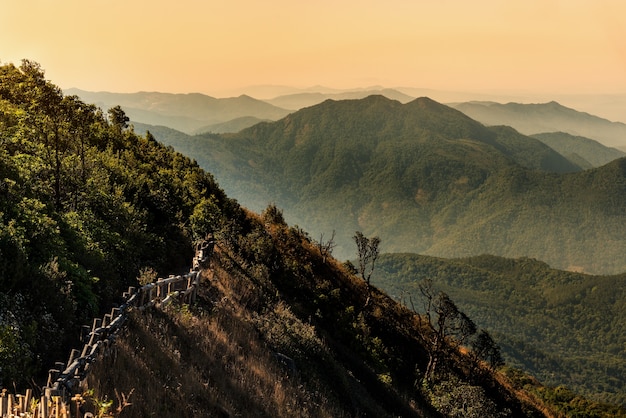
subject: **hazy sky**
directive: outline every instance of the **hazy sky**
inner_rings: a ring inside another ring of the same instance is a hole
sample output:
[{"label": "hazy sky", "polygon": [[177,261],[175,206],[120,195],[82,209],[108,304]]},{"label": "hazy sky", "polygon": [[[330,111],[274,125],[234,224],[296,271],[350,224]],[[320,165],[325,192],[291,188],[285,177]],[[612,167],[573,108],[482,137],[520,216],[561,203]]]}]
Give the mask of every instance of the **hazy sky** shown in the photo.
[{"label": "hazy sky", "polygon": [[321,85],[338,88],[362,87],[379,84],[388,87],[406,86],[438,89],[538,91],[574,93],[626,93],[626,0],[614,0],[302,0],[175,0],[0,0],[0,61],[19,64],[23,57],[39,62],[46,71],[46,76],[62,88],[78,87],[87,90],[125,92],[144,91],[199,92],[215,95],[232,88],[264,84],[292,85],[298,87]]}]

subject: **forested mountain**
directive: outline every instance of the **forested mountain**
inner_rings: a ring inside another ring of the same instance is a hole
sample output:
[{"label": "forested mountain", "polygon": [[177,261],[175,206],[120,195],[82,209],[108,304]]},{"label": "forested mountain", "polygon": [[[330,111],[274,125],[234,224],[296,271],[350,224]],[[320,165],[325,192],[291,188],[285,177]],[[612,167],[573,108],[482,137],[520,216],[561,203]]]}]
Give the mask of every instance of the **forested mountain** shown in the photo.
[{"label": "forested mountain", "polygon": [[[126,416],[341,416],[470,417],[498,416],[519,417],[558,416],[554,409],[603,417],[624,413],[619,408],[595,404],[566,391],[547,388],[517,370],[500,369],[499,344],[461,312],[448,296],[431,294],[434,305],[446,310],[408,310],[360,277],[349,264],[340,264],[322,243],[313,241],[300,227],[289,227],[277,206],[269,206],[258,216],[230,199],[195,162],[156,141],[153,135],[137,136],[120,106],[106,112],[63,93],[46,79],[39,65],[25,60],[19,68],[11,64],[0,66],[0,390],[38,386],[44,370],[65,359],[82,325],[109,308],[128,286],[189,267],[194,244],[211,232],[217,245],[204,274],[199,302],[191,306],[174,304],[168,311],[131,309],[133,315],[111,354],[103,358],[89,379],[95,395],[105,400],[134,391]],[[468,120],[450,128],[471,134],[484,129]],[[513,142],[501,147],[520,158],[527,156]],[[415,105],[438,108],[427,100]],[[477,139],[468,149],[483,147]]]},{"label": "forested mountain", "polygon": [[593,273],[618,273],[626,270],[626,210],[625,159],[620,159],[592,170],[585,171],[540,141],[506,127],[486,127],[458,111],[425,98],[404,104],[377,95],[362,100],[330,101],[296,112],[277,122],[259,124],[235,134],[198,136],[168,143],[187,155],[193,155],[200,165],[213,173],[228,193],[247,206],[259,210],[272,201],[284,209],[288,220],[301,226],[316,236],[336,231],[337,255],[343,258],[351,257],[351,238],[355,230],[382,237],[387,252],[414,252],[446,257],[471,256],[485,253],[513,257],[528,256],[546,261],[555,268],[581,270]]},{"label": "forested mountain", "polygon": [[537,139],[554,149],[574,163],[584,168],[599,167],[619,158],[626,156],[626,153],[614,148],[607,147],[594,140],[585,137],[575,136],[562,132],[552,132],[548,133],[533,134],[532,137]]},{"label": "forested mountain", "polygon": [[623,325],[626,321],[626,274],[614,276],[594,276],[555,270],[542,262],[526,258],[516,260],[484,255],[472,258],[449,260],[411,254],[384,254],[379,258],[372,282],[408,305],[412,300],[419,304],[420,286],[424,280],[432,280],[436,288],[450,295],[460,308],[476,321],[478,326],[491,330],[493,335],[502,345],[503,355],[508,363],[523,368],[543,381],[554,385],[563,384],[594,399],[626,404],[626,352]]},{"label": "forested mountain", "polygon": [[511,126],[526,135],[550,132],[564,132],[576,136],[580,136],[593,139],[607,146],[622,149],[626,148],[626,124],[619,122],[614,122],[563,106],[556,102],[536,104],[529,104],[511,103],[503,104],[491,102],[466,102],[452,105],[457,109],[463,112],[474,119],[488,125],[504,125]]},{"label": "forested mountain", "polygon": [[229,98],[216,98],[199,93],[187,94],[176,94],[153,92],[123,93],[95,92],[89,92],[77,89],[68,89],[65,94],[76,95],[86,102],[95,104],[100,107],[105,108],[120,106],[132,121],[153,125],[162,125],[190,134],[199,130],[204,130],[209,125],[220,124],[244,117],[252,117],[263,120],[276,120],[287,115],[288,111],[245,95]]}]

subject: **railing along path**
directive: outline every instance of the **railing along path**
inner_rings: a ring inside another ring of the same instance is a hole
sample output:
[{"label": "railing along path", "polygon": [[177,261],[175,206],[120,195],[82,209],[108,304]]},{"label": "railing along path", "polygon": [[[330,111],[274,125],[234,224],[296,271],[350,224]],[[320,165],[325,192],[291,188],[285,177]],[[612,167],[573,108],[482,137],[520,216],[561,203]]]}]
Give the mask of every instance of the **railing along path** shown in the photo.
[{"label": "railing along path", "polygon": [[190,272],[184,275],[172,276],[168,278],[160,278],[155,282],[147,284],[139,288],[129,287],[128,291],[123,293],[123,303],[101,318],[94,318],[92,325],[84,325],[81,330],[82,349],[72,349],[67,364],[60,362],[55,363],[55,368],[49,370],[48,379],[35,409],[31,405],[33,398],[32,390],[28,389],[24,395],[19,394],[14,396],[3,391],[0,395],[0,418],[29,417],[37,418],[70,417],[68,402],[80,391],[80,384],[86,378],[92,364],[102,352],[113,344],[118,333],[126,321],[129,309],[134,308],[142,310],[151,307],[163,308],[175,300],[190,304],[196,300],[200,277],[200,269],[208,262],[213,250],[214,242],[212,238],[205,241],[197,247]]}]

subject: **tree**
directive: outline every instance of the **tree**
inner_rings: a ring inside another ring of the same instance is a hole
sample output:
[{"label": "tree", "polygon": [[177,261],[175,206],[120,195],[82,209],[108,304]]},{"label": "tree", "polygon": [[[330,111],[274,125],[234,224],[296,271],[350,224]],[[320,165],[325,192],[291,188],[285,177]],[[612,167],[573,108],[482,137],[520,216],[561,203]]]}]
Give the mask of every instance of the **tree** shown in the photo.
[{"label": "tree", "polygon": [[203,240],[209,233],[212,233],[218,229],[220,224],[222,215],[217,200],[213,194],[207,198],[201,198],[200,202],[195,206],[193,211],[189,218],[190,225],[194,240],[197,241]]},{"label": "tree", "polygon": [[320,236],[320,239],[318,243],[318,249],[322,258],[324,264],[328,256],[332,255],[332,252],[336,245],[334,240],[335,236],[335,230],[333,230],[331,237],[324,243],[324,236],[323,232]]},{"label": "tree", "polygon": [[121,131],[128,127],[129,117],[125,113],[121,106],[118,105],[108,110],[109,119],[112,125],[117,128]]},{"label": "tree", "polygon": [[504,365],[504,361],[501,355],[500,348],[495,342],[486,330],[481,330],[472,343],[472,351],[475,358],[486,361],[490,366],[493,369]]},{"label": "tree", "polygon": [[274,204],[270,204],[261,214],[262,219],[266,225],[276,225],[285,226],[287,225],[282,211]]},{"label": "tree", "polygon": [[370,283],[370,279],[375,267],[375,263],[379,255],[379,245],[381,241],[379,237],[368,238],[364,236],[362,232],[356,231],[355,236],[353,237],[357,246],[358,264],[359,262],[358,270],[364,280],[369,287]]},{"label": "tree", "polygon": [[477,329],[475,324],[467,315],[462,312],[445,292],[434,293],[432,280],[425,280],[420,286],[420,291],[424,299],[426,321],[425,324],[429,332],[424,338],[427,343],[429,355],[429,360],[425,374],[425,380],[432,380],[435,376],[441,362],[445,355],[454,351],[461,345],[467,342],[470,337],[475,334]]}]

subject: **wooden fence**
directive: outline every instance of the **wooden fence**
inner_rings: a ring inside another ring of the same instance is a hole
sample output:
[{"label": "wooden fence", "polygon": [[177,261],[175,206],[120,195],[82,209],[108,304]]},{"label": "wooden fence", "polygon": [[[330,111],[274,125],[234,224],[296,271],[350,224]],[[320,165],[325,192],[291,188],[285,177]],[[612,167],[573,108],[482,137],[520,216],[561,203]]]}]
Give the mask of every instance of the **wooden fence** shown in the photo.
[{"label": "wooden fence", "polygon": [[[149,307],[163,308],[175,300],[185,303],[193,303],[196,299],[200,276],[200,270],[207,262],[213,250],[213,239],[198,246],[192,265],[192,269],[188,274],[159,279],[140,288],[130,287],[123,295],[123,303],[101,318],[94,318],[92,325],[84,325],[81,330],[81,349],[72,349],[67,363],[58,362],[53,369],[49,370],[48,380],[38,399],[34,398],[32,390],[28,389],[25,394],[11,395],[5,390],[0,393],[0,418],[30,417],[35,418],[59,418],[80,417],[78,410],[78,399],[75,395],[80,394],[80,383],[86,378],[92,364],[100,354],[109,349],[114,342],[117,334],[127,319],[128,310],[132,308],[143,310]],[[85,418],[91,415],[85,413]]]}]

